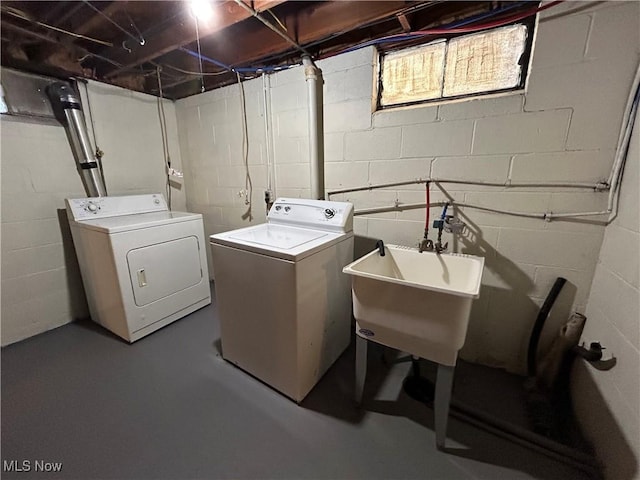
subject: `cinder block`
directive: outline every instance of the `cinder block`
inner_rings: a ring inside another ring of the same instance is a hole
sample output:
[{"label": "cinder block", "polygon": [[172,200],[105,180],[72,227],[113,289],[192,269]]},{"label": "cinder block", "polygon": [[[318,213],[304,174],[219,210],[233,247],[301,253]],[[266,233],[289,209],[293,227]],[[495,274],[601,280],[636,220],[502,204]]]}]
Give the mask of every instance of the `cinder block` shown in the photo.
[{"label": "cinder block", "polygon": [[306,105],[307,99],[307,92],[304,77],[298,82],[270,88],[271,102],[271,111],[274,113],[278,113],[283,111],[299,109]]},{"label": "cinder block", "polygon": [[383,127],[400,126],[435,122],[438,118],[438,107],[423,104],[417,106],[396,108],[376,111],[373,116],[373,121],[374,127]]},{"label": "cinder block", "polygon": [[48,270],[58,269],[65,266],[63,247],[61,243],[42,246],[4,252],[2,256],[2,274],[3,280],[32,274]]},{"label": "cinder block", "polygon": [[[615,224],[623,227],[635,232],[640,232],[640,215],[638,215],[638,205],[640,205],[640,189],[637,187],[640,182],[640,128],[635,128],[632,136],[623,174],[618,206],[618,215],[614,222]],[[640,124],[640,121],[636,120],[636,125]]]},{"label": "cinder block", "polygon": [[537,192],[533,193],[508,191],[504,192],[470,192],[465,194],[464,201],[469,207],[464,207],[464,211],[472,223],[484,226],[543,229],[545,223],[543,219],[525,217],[484,211],[470,207],[475,206],[515,212],[520,212],[534,214],[544,214],[548,209],[550,194],[545,192]]},{"label": "cinder block", "polygon": [[595,184],[607,180],[612,165],[614,152],[609,150],[601,151],[588,151],[537,153],[516,155],[513,161],[511,179],[514,184],[520,182],[527,183],[531,182],[548,183],[591,183]]},{"label": "cinder block", "polygon": [[309,162],[309,143],[308,136],[303,137],[277,137],[274,141],[273,147],[274,149],[274,163],[279,164],[285,164]]},{"label": "cinder block", "polygon": [[[578,191],[559,193],[552,193],[549,205],[549,211],[552,213],[562,213],[606,211],[607,205],[608,192],[587,192],[583,191]],[[559,219],[545,222],[545,228],[551,230],[559,230],[592,233],[596,232],[601,233],[604,228],[604,224],[607,220],[609,215],[605,215],[582,217],[567,219]]]},{"label": "cinder block", "polygon": [[302,66],[295,66],[288,69],[279,71],[277,73],[270,75],[270,79],[272,88],[276,86],[281,86],[293,83],[300,82],[304,84],[305,80],[304,69]]},{"label": "cinder block", "polygon": [[[33,193],[29,195],[25,195],[22,193],[16,194],[6,193],[2,191],[2,222],[15,222],[44,219],[53,219],[57,218],[57,209],[65,209],[64,202],[59,195],[52,193]],[[70,193],[69,197],[80,196],[86,195],[77,191]]]},{"label": "cinder block", "polygon": [[278,185],[276,193],[277,198],[303,198],[307,199],[310,198],[310,188],[282,188]]},{"label": "cinder block", "polygon": [[328,190],[366,185],[368,178],[369,162],[332,162],[325,164],[325,186]]},{"label": "cinder block", "polygon": [[[28,168],[25,166],[3,160],[1,167],[1,191],[5,194],[30,194],[34,192],[34,188],[30,180],[30,176]],[[7,141],[4,139],[3,144]],[[2,153],[4,157],[6,154]]]},{"label": "cinder block", "polygon": [[[399,190],[395,192],[396,199],[402,204],[425,204],[426,198],[424,187],[423,189],[414,191],[404,190]],[[440,217],[443,207],[436,204],[450,200],[451,198],[438,191],[432,187],[430,194],[430,202],[432,206],[430,209],[430,219],[433,220]],[[422,207],[414,209],[408,209],[402,210],[397,213],[398,220],[411,220],[425,222],[426,216],[425,208]],[[430,225],[429,229],[430,235],[435,235],[436,231]],[[448,214],[454,214],[454,209],[450,208]],[[387,205],[392,205],[394,202],[388,202]]]},{"label": "cinder block", "polygon": [[306,110],[298,109],[296,110],[286,111],[275,114],[274,113],[276,133],[279,137],[299,137],[308,135],[308,115]]},{"label": "cinder block", "polygon": [[513,93],[505,95],[497,96],[486,98],[465,99],[464,101],[458,101],[440,104],[438,116],[440,120],[447,120],[470,119],[518,113],[522,112],[523,108],[523,95],[520,93]]},{"label": "cinder block", "polygon": [[343,70],[348,70],[363,65],[373,65],[376,52],[375,47],[367,47],[357,50],[318,61],[317,66],[324,72],[328,73]]},{"label": "cinder block", "polygon": [[378,239],[382,239],[385,243],[409,246],[414,246],[422,236],[424,230],[424,226],[423,222],[411,221],[401,221],[388,219],[368,218],[368,237]]},{"label": "cinder block", "polygon": [[570,284],[565,286],[567,292],[575,290],[575,295],[574,302],[578,304],[587,304],[592,276],[592,272],[588,272],[563,268],[540,266],[535,267],[535,282],[532,289],[529,293],[532,297],[545,298],[548,294],[557,277],[564,277]]},{"label": "cinder block", "polygon": [[[474,225],[469,223],[464,211],[453,209],[457,216],[466,223],[463,233],[455,236],[452,245],[452,251],[473,255],[481,256],[485,258],[485,266],[494,272],[498,272],[498,267],[493,265],[497,257],[496,251],[500,228]],[[510,273],[510,270],[505,271]]]},{"label": "cinder block", "polygon": [[[206,205],[210,205],[220,207],[228,207],[233,205],[233,196],[237,193],[237,189],[226,187],[209,187],[207,190],[207,197],[205,198],[206,202],[200,202]],[[190,194],[189,198],[193,200],[195,197],[194,195]]]},{"label": "cinder block", "polygon": [[508,177],[510,161],[511,157],[507,155],[499,156],[476,156],[454,157],[444,157],[436,158],[432,164],[431,173],[432,178],[437,179],[470,180],[492,182],[506,182]]},{"label": "cinder block", "polygon": [[504,368],[509,372],[522,374],[526,373],[525,362],[526,348],[530,334],[530,327],[534,320],[539,307],[533,300],[523,293],[507,289],[492,289],[485,324],[485,329],[489,334],[485,344],[487,349],[480,359],[482,363]]},{"label": "cinder block", "polygon": [[346,70],[323,74],[324,84],[324,103],[327,104],[358,99],[366,99],[371,102],[373,87],[373,70],[371,65],[365,65],[361,66],[355,66]]},{"label": "cinder block", "polygon": [[[631,408],[637,408],[640,403],[640,351],[631,344],[617,329],[613,329],[612,336],[615,339],[609,348],[611,353],[615,355],[620,363],[624,362],[629,368],[616,368],[611,370],[613,381],[626,404]],[[640,420],[636,415],[634,423],[638,423]]]},{"label": "cinder block", "polygon": [[[367,191],[351,192],[341,195],[340,201],[347,201],[353,203],[356,212],[360,211],[364,209],[373,208],[388,207],[393,205],[396,197],[395,192],[383,190],[379,190],[375,191]],[[393,219],[397,217],[396,212],[381,212],[379,213],[369,214],[363,217],[358,217],[363,219],[374,218],[380,218]]]},{"label": "cinder block", "polygon": [[570,269],[587,271],[592,270],[596,262],[602,239],[600,235],[591,235],[566,232],[554,232],[546,230],[503,229],[500,233],[498,244],[498,252],[513,261],[520,263],[525,263],[548,266],[565,267]]},{"label": "cinder block", "polygon": [[591,24],[591,16],[587,14],[578,14],[570,16],[562,16],[555,18],[542,20],[538,23],[533,59],[532,69],[571,64],[582,61]]},{"label": "cinder block", "polygon": [[[229,230],[247,227],[264,223],[264,217],[250,216],[248,215],[249,207],[244,205],[242,206],[225,208],[223,211],[224,224]],[[258,211],[257,205],[255,205],[252,210],[255,209]]]},{"label": "cinder block", "polygon": [[601,9],[594,13],[593,26],[588,42],[586,56],[591,58],[625,57],[631,59],[640,52],[640,43],[637,38],[640,30],[640,3],[633,1],[623,2],[607,3],[608,8]]},{"label": "cinder block", "polygon": [[2,284],[2,292],[3,304],[17,304],[34,299],[34,292],[43,292],[50,293],[67,289],[67,275],[68,273],[66,268],[59,268],[57,269],[44,271],[18,277],[3,279]]},{"label": "cinder block", "polygon": [[534,111],[554,109],[564,107],[574,109],[571,121],[571,126],[567,143],[567,149],[577,150],[615,148],[622,114],[635,70],[635,63],[627,61],[628,56],[621,54],[619,56],[554,67],[533,69],[531,75],[525,103],[525,111]]},{"label": "cinder block", "polygon": [[324,134],[324,156],[326,162],[342,161],[345,157],[344,151],[345,147],[344,145],[345,141],[344,140],[345,134],[341,132],[335,133]]},{"label": "cinder block", "polygon": [[411,125],[402,127],[403,138],[402,139],[402,157],[408,157],[453,156],[457,156],[471,153],[471,144],[473,133],[473,121],[464,121],[439,122],[421,125]]},{"label": "cinder block", "polygon": [[405,181],[428,178],[430,159],[419,159],[409,159],[371,162],[369,174],[369,182],[373,184]]},{"label": "cinder block", "polygon": [[367,99],[362,100],[358,100],[326,105],[324,107],[324,129],[326,133],[341,132],[345,132],[370,129],[371,125],[371,102]]},{"label": "cinder block", "polygon": [[394,128],[377,128],[372,130],[359,132],[350,132],[345,134],[345,160],[370,160],[396,158],[399,156],[401,145],[401,128],[396,127]]},{"label": "cinder block", "polygon": [[309,164],[285,164],[287,165],[276,164],[275,170],[276,176],[276,184],[278,188],[299,188],[303,189],[310,188],[310,168]]},{"label": "cinder block", "polygon": [[62,238],[60,222],[58,218],[22,222],[2,223],[2,251],[6,252],[19,249],[58,243],[62,243]]},{"label": "cinder block", "polygon": [[368,230],[368,222],[366,218],[358,217],[354,217],[353,228],[354,235],[358,236],[362,236],[366,237]]},{"label": "cinder block", "polygon": [[616,286],[617,293],[610,312],[610,317],[612,322],[622,335],[636,350],[640,350],[640,324],[638,320],[640,317],[640,293],[638,289],[620,279],[617,279]]},{"label": "cinder block", "polygon": [[608,268],[637,289],[640,285],[639,275],[640,277],[640,234],[615,226],[609,226],[606,230],[600,254],[600,261]]},{"label": "cinder block", "polygon": [[528,113],[484,118],[476,120],[476,124],[472,150],[474,154],[517,153],[559,151],[564,149],[565,140],[571,114],[571,110],[553,110],[544,112]]},{"label": "cinder block", "polygon": [[[483,273],[482,282],[483,286],[506,291],[510,291],[518,295],[535,296],[535,285],[534,280],[536,269],[535,265],[514,263],[504,257],[491,255],[485,258],[485,268]],[[497,241],[496,229],[488,231],[493,235]]]}]

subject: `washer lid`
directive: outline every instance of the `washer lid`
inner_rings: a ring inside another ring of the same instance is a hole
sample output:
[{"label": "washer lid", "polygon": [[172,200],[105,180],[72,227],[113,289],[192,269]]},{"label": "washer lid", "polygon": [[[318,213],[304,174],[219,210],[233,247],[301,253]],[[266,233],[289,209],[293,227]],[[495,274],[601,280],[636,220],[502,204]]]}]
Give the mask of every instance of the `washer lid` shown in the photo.
[{"label": "washer lid", "polygon": [[179,222],[198,220],[202,218],[201,214],[182,212],[163,211],[161,212],[143,213],[139,214],[115,216],[103,218],[93,218],[89,220],[75,221],[70,222],[72,226],[94,230],[104,233],[111,234],[129,231],[138,229],[154,227]]},{"label": "washer lid", "polygon": [[348,235],[317,230],[270,224],[263,224],[213,235],[209,238],[212,244],[219,244],[287,260],[295,261],[300,260],[345,238]]},{"label": "washer lid", "polygon": [[266,225],[266,228],[261,228],[246,230],[237,230],[232,232],[228,237],[229,239],[261,245],[265,247],[273,247],[285,250],[289,250],[293,248],[298,247],[308,242],[327,236],[327,232],[322,232],[302,229],[290,228],[274,225]]}]

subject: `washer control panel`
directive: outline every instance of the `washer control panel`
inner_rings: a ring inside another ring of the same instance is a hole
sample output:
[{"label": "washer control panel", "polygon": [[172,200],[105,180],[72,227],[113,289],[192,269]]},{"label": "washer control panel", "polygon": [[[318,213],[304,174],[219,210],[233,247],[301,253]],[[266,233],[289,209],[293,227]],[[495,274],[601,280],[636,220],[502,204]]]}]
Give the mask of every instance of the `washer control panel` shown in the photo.
[{"label": "washer control panel", "polygon": [[169,210],[162,194],[150,194],[146,195],[95,197],[72,199],[66,199],[65,201],[69,218],[78,221],[116,216],[155,212]]},{"label": "washer control panel", "polygon": [[269,212],[268,217],[268,223],[274,223],[287,224],[292,226],[296,226],[341,232],[348,232],[352,230],[353,222],[353,205],[348,202],[339,202],[320,200],[278,198],[274,203]]}]

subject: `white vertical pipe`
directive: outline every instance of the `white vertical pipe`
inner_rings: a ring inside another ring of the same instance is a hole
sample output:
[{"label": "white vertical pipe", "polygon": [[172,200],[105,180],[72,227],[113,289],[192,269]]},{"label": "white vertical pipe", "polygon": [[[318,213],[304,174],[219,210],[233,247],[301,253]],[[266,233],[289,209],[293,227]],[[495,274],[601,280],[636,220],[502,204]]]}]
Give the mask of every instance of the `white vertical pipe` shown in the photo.
[{"label": "white vertical pipe", "polygon": [[318,79],[321,73],[308,55],[302,56],[302,61],[305,68],[305,76],[308,92],[309,134],[310,170],[310,180],[311,198],[316,199],[324,199],[324,163],[323,120],[323,109],[322,100],[318,93]]}]

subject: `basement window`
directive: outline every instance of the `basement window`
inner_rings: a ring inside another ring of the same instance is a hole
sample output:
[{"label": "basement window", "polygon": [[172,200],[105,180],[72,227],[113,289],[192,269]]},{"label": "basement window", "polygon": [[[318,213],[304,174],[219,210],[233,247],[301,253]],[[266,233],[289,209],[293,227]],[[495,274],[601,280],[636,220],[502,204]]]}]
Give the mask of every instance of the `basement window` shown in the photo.
[{"label": "basement window", "polygon": [[531,24],[517,24],[478,33],[446,39],[437,40],[421,46],[381,53],[379,60],[379,70],[377,108],[381,109],[427,102],[462,98],[499,92],[519,90],[524,88],[531,50]]}]

